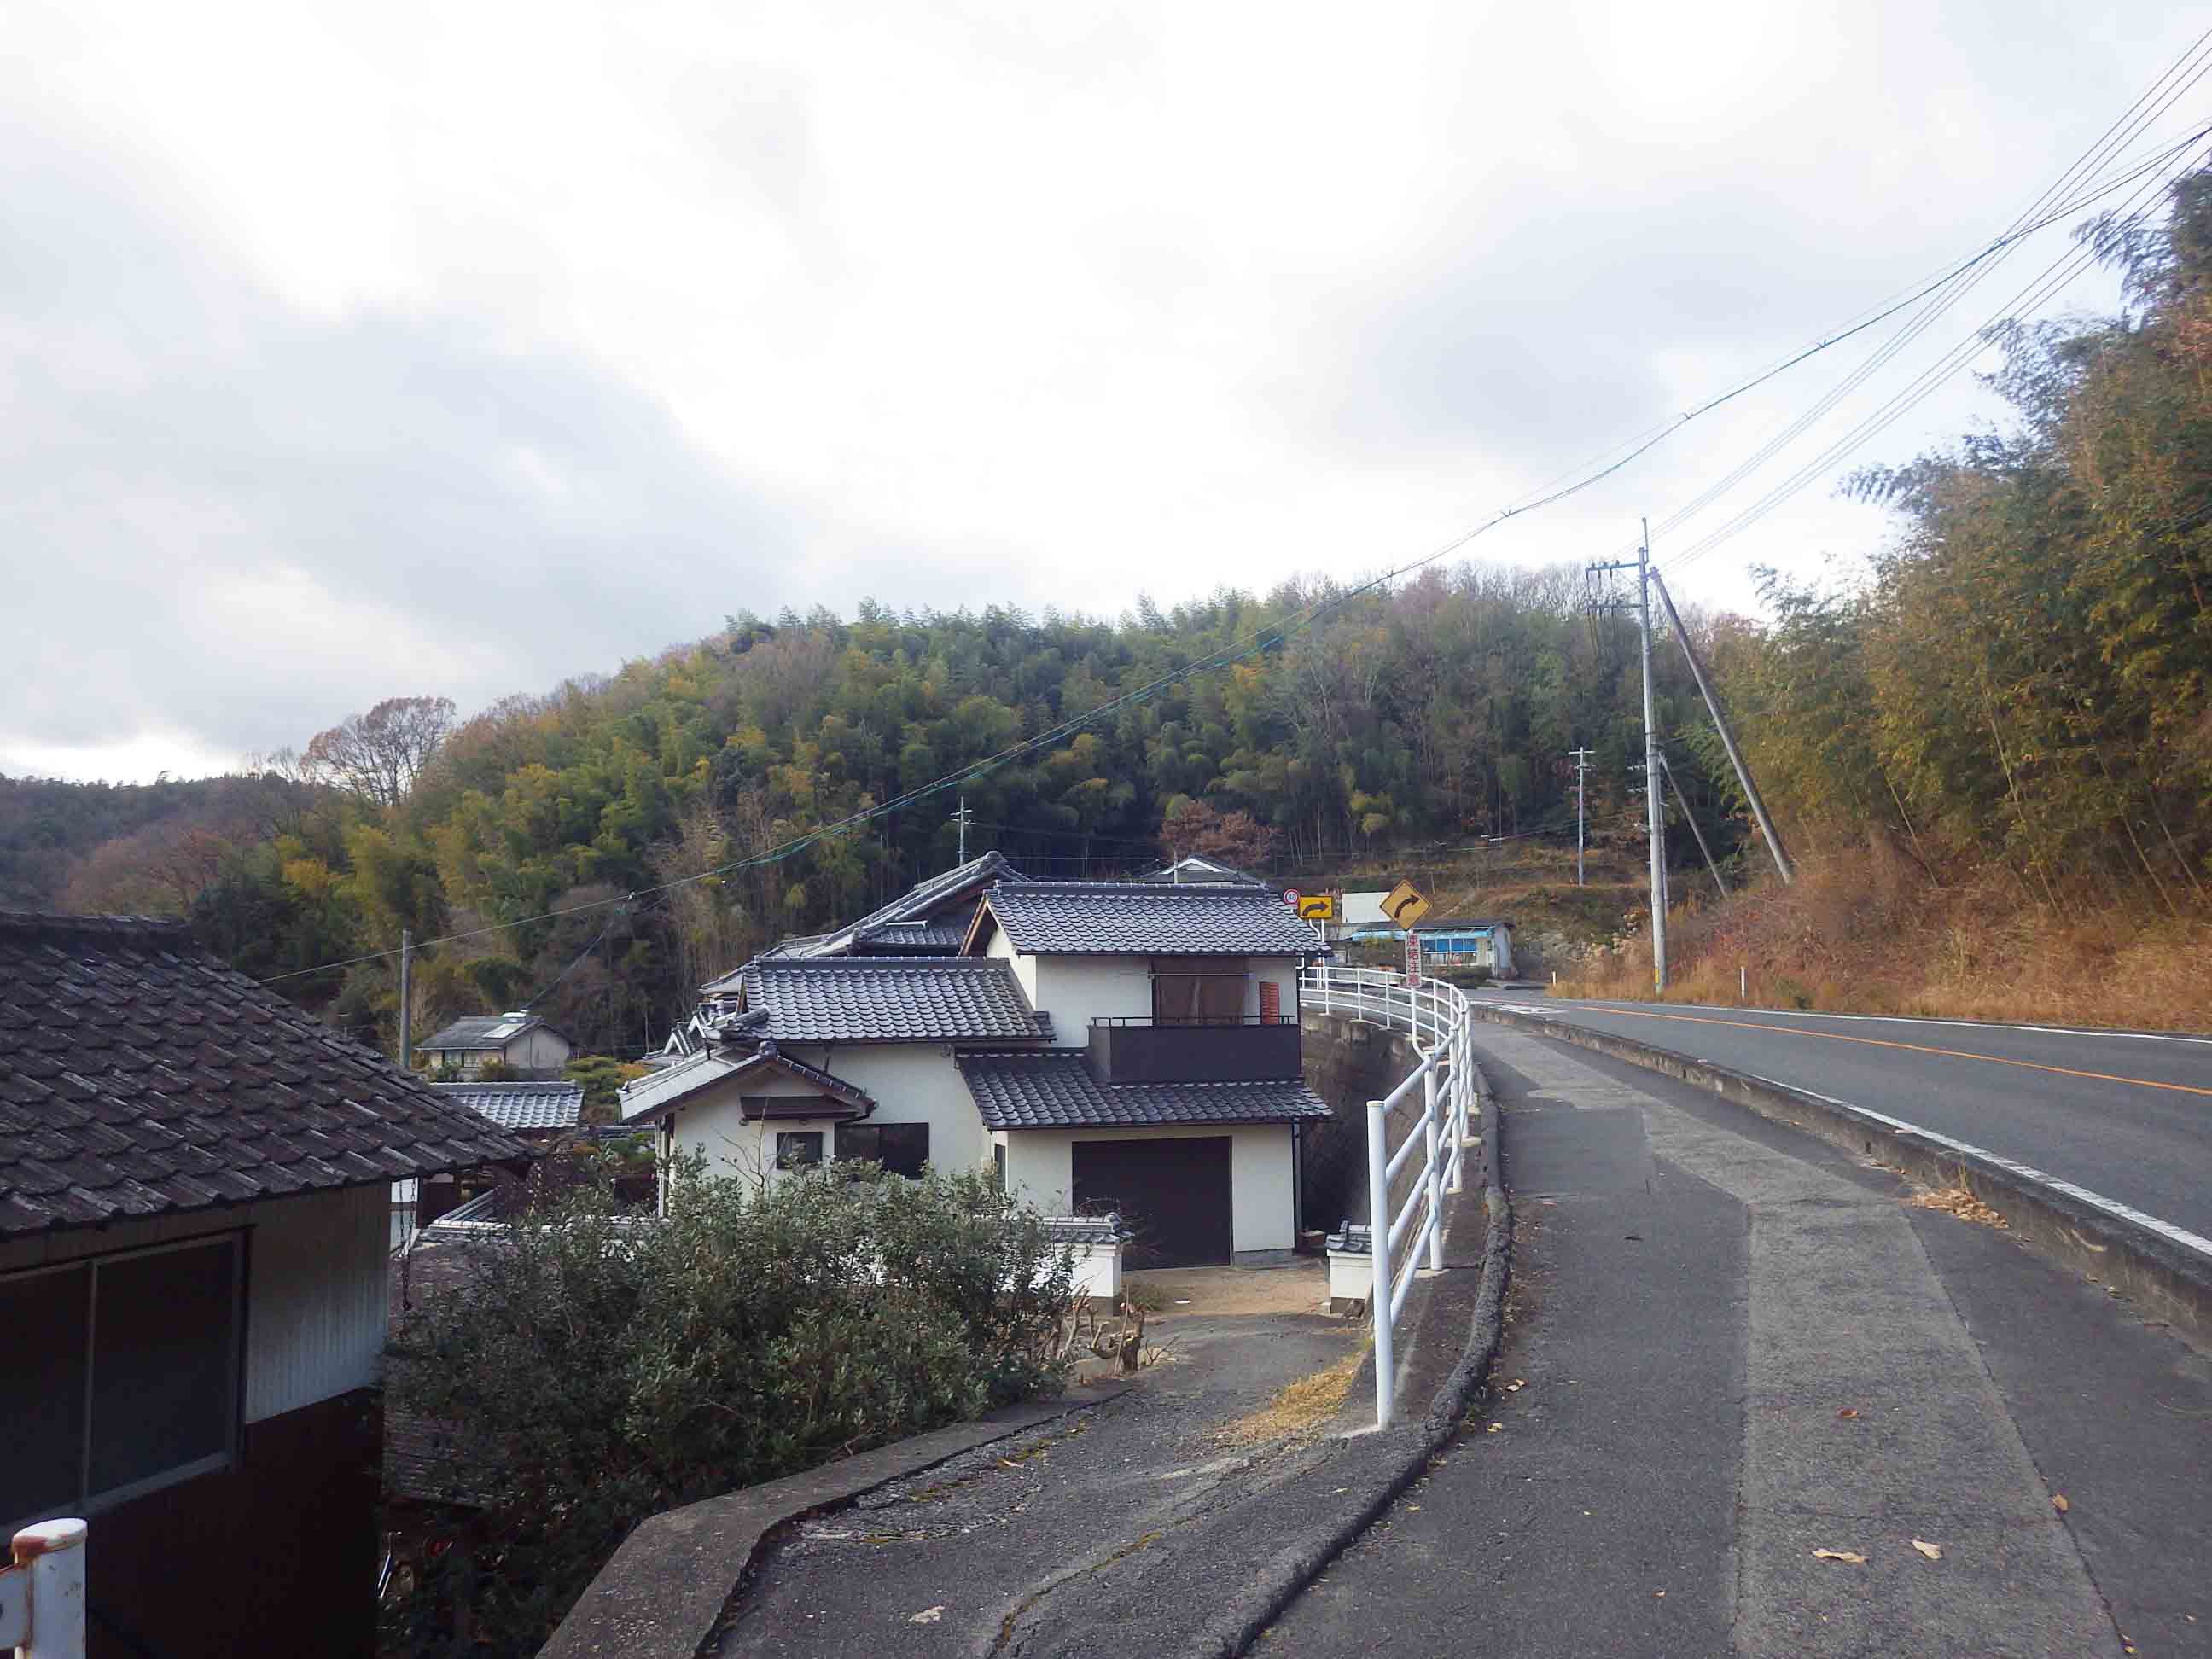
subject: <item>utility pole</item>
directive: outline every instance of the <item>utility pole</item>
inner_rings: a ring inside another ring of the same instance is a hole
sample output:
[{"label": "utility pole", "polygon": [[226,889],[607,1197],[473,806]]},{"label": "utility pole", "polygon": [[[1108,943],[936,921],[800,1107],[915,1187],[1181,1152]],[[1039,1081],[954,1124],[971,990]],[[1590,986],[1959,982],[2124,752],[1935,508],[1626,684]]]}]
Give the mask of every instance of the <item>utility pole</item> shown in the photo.
[{"label": "utility pole", "polygon": [[1668,590],[1656,570],[1650,572],[1650,580],[1656,585],[1670,625],[1681,644],[1695,680],[1778,869],[1785,884],[1794,882],[1794,868],[1725,717],[1703,665],[1680,618]]},{"label": "utility pole", "polygon": [[958,828],[958,851],[957,863],[963,865],[967,862],[966,848],[967,833],[971,816],[964,803],[964,795],[958,798],[958,809],[952,817]]},{"label": "utility pole", "polygon": [[1577,886],[1585,885],[1584,874],[1585,818],[1584,804],[1584,775],[1590,768],[1589,757],[1594,752],[1584,747],[1571,752],[1577,763]]},{"label": "utility pole", "polygon": [[1643,538],[1638,549],[1638,623],[1646,745],[1646,799],[1652,914],[1653,978],[1655,992],[1664,993],[1668,981],[1664,827],[1659,783],[1660,751],[1656,734],[1651,659],[1649,531],[1647,520],[1643,520]]},{"label": "utility pole", "polygon": [[398,1036],[398,1061],[403,1070],[411,1070],[410,1029],[411,1022],[410,994],[411,986],[411,931],[403,927],[402,942],[400,951]]},{"label": "utility pole", "polygon": [[1711,854],[1685,794],[1662,750],[1660,757],[1668,783],[1672,786],[1675,798],[1680,805],[1722,896],[1727,898],[1729,890]]},{"label": "utility pole", "polygon": [[[1659,779],[1662,763],[1656,735],[1651,660],[1650,586],[1654,578],[1650,565],[1648,520],[1643,520],[1643,534],[1634,567],[1639,581],[1636,606],[1638,629],[1645,732],[1645,799],[1650,854],[1650,878],[1652,921],[1653,976],[1655,991],[1663,993],[1668,982],[1665,922],[1667,905],[1663,817]],[[1631,568],[1625,560],[1590,565],[1592,574]]]}]

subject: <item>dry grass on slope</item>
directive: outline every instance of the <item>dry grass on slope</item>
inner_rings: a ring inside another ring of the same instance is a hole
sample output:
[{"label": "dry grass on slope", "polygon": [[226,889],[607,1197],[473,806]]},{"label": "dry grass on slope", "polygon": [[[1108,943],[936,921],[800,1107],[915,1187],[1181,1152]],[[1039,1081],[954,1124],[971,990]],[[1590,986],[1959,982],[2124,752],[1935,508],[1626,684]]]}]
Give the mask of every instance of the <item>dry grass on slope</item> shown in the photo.
[{"label": "dry grass on slope", "polygon": [[[2055,909],[2032,901],[2001,875],[1938,886],[1897,850],[1880,845],[1807,859],[1793,887],[1769,879],[1725,902],[1692,898],[1669,909],[1670,1001],[1954,1018],[2212,1032],[2212,916],[2158,914],[2078,896]],[[1595,952],[1561,982],[1562,995],[1625,999],[1650,997],[1649,941],[1640,930],[1613,949]],[[1749,997],[1739,998],[1739,968],[1748,970]]]}]

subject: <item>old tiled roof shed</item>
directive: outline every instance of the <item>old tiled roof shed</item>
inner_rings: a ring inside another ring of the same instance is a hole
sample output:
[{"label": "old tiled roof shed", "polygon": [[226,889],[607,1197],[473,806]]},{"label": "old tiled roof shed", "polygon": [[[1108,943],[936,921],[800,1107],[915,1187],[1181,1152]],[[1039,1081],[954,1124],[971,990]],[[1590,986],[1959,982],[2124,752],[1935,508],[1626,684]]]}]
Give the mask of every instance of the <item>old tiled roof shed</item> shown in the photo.
[{"label": "old tiled roof shed", "polygon": [[132,918],[70,917],[0,912],[0,1237],[231,1205],[530,1158],[531,1148],[366,1048],[337,1034],[195,945],[183,924]]},{"label": "old tiled roof shed", "polygon": [[460,1082],[433,1085],[442,1098],[464,1105],[488,1121],[504,1128],[522,1132],[540,1132],[574,1128],[580,1125],[584,1091],[583,1085],[571,1082]]}]

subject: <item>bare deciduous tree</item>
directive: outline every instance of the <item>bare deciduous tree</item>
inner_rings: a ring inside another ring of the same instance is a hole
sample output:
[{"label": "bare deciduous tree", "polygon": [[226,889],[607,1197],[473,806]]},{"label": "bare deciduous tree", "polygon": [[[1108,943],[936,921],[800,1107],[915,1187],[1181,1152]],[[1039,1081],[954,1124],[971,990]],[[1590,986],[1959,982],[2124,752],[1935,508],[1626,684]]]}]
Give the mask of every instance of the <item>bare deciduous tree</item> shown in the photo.
[{"label": "bare deciduous tree", "polygon": [[313,738],[301,760],[303,771],[388,809],[403,800],[454,726],[455,705],[448,697],[417,696],[389,698]]}]

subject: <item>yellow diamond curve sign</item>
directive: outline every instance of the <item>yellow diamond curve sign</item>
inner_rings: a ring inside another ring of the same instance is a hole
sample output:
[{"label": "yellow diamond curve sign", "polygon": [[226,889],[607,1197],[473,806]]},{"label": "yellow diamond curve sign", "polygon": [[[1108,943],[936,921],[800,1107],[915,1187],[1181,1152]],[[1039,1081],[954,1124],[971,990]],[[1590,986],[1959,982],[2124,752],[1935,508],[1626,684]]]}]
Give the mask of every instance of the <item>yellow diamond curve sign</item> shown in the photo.
[{"label": "yellow diamond curve sign", "polygon": [[1404,930],[1410,930],[1420,921],[1431,908],[1429,901],[1408,881],[1400,880],[1382,902],[1382,910],[1394,924]]}]

